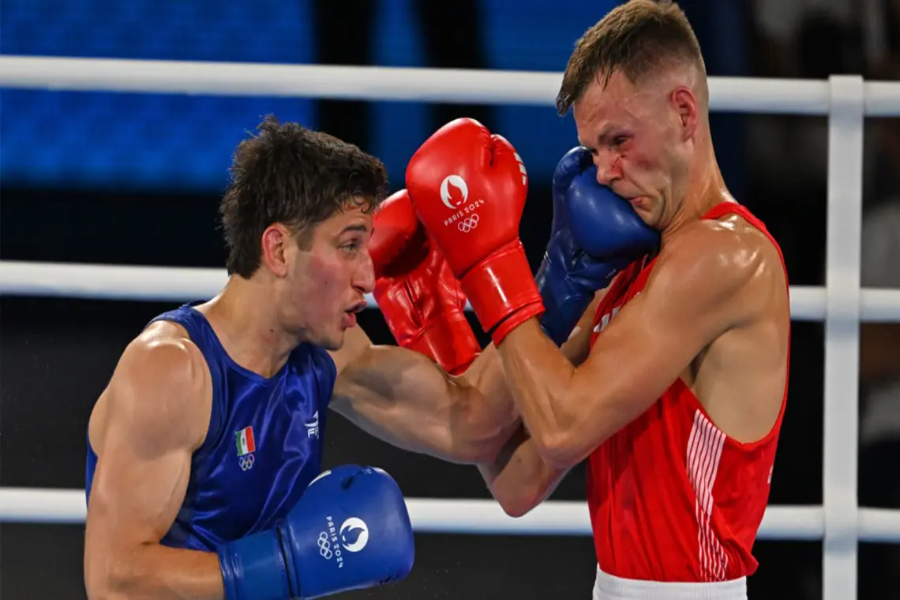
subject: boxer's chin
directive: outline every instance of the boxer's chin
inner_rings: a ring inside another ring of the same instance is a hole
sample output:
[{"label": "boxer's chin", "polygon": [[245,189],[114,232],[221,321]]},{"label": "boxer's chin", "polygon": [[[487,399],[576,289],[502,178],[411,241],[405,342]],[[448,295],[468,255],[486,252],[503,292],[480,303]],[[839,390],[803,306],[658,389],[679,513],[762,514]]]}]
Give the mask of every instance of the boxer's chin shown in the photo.
[{"label": "boxer's chin", "polygon": [[654,213],[652,205],[644,197],[634,199],[630,199],[629,201],[636,215],[648,226],[654,226],[657,219],[657,217]]},{"label": "boxer's chin", "polygon": [[330,327],[323,327],[316,331],[314,336],[306,340],[311,344],[328,351],[338,351],[343,347],[345,340],[346,330],[343,325],[343,322],[339,322]]},{"label": "boxer's chin", "polygon": [[662,216],[663,218],[663,204],[654,199],[646,197],[639,197],[636,202],[631,202],[632,207],[640,219],[649,227],[659,230],[663,229]]},{"label": "boxer's chin", "polygon": [[335,351],[343,347],[347,333],[347,328],[344,327],[343,321],[340,326],[333,331],[329,339],[330,345],[330,350]]},{"label": "boxer's chin", "polygon": [[344,343],[345,333],[340,331],[326,337],[321,342],[316,344],[319,347],[328,351],[338,351],[343,347]]}]

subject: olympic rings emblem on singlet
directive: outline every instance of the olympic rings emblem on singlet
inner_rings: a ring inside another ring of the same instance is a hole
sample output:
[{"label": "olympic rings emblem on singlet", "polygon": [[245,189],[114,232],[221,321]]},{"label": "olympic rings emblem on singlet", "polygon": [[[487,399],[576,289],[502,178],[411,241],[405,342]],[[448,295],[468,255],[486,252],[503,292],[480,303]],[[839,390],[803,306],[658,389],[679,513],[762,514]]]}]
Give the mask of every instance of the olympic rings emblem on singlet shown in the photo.
[{"label": "olympic rings emblem on singlet", "polygon": [[317,544],[319,548],[320,555],[324,557],[326,560],[332,558],[333,554],[330,543],[328,539],[328,535],[323,530],[320,534],[317,540]]},{"label": "olympic rings emblem on singlet", "polygon": [[458,228],[462,233],[467,233],[477,227],[479,220],[479,214],[475,214],[470,217],[465,218],[465,219],[458,223]]},{"label": "olympic rings emblem on singlet", "polygon": [[254,454],[247,454],[239,457],[239,463],[242,470],[246,471],[253,467],[255,461]]}]

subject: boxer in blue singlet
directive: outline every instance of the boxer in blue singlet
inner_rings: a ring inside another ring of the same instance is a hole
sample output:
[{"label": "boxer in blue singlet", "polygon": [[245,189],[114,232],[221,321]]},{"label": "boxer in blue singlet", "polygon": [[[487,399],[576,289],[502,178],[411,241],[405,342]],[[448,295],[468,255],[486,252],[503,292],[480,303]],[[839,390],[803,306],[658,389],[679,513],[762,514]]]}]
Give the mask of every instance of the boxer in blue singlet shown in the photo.
[{"label": "boxer in blue singlet", "polygon": [[[220,208],[228,255],[229,280],[221,293],[210,301],[191,303],[159,315],[127,346],[92,413],[87,434],[85,581],[89,598],[275,600],[316,597],[402,579],[412,568],[414,549],[409,517],[397,483],[381,469],[348,465],[319,474],[329,407],[392,445],[462,463],[490,462],[517,424],[497,360],[472,362],[479,350],[463,317],[464,296],[423,318],[416,306],[437,290],[437,271],[446,279],[450,271],[402,267],[405,239],[399,230],[383,227],[377,267],[391,275],[376,278],[370,248],[375,208],[384,200],[387,179],[381,162],[334,137],[269,118],[235,152],[231,181]],[[355,313],[365,307],[365,294],[373,292],[402,347],[374,347],[356,324]],[[429,338],[436,349],[438,336],[452,349],[465,346],[468,357],[438,355],[415,345]],[[465,322],[467,344],[451,340]],[[447,375],[469,366],[464,378]]]}]

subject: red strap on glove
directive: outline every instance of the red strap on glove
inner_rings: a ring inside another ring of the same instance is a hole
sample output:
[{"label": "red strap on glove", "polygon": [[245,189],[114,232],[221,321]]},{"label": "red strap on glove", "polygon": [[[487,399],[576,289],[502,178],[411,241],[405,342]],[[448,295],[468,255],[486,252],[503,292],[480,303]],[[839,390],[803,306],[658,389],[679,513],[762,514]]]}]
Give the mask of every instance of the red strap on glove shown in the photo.
[{"label": "red strap on glove", "polygon": [[490,257],[464,275],[461,282],[462,289],[469,295],[469,301],[482,323],[493,323],[492,339],[497,346],[510,331],[529,318],[541,315],[545,309],[540,296],[535,297],[536,287],[521,241],[516,239],[493,253]]},{"label": "red strap on glove", "polygon": [[464,314],[466,299],[459,284],[440,253],[418,221],[406,191],[402,190],[389,197],[379,208],[374,217],[374,231],[369,248],[375,268],[376,282],[373,294],[388,326],[399,346],[418,352],[431,358],[449,374],[463,373],[480,352],[480,346]]}]

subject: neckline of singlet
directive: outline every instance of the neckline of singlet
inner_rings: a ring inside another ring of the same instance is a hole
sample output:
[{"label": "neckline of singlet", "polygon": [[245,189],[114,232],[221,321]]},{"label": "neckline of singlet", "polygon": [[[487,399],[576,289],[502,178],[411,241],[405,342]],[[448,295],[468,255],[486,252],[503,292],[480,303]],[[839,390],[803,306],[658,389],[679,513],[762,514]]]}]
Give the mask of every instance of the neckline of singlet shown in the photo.
[{"label": "neckline of singlet", "polygon": [[192,304],[187,305],[188,311],[194,318],[200,322],[201,326],[207,333],[209,337],[218,349],[225,362],[235,371],[245,377],[263,385],[272,385],[277,383],[288,368],[293,353],[296,349],[292,350],[283,366],[270,377],[266,377],[239,364],[232,358],[222,343],[215,330],[204,314],[195,308],[196,304]]},{"label": "neckline of singlet", "polygon": [[[741,204],[735,201],[723,200],[709,209],[708,211],[701,216],[701,220],[716,220],[728,214],[736,214],[741,217],[750,221],[752,225],[761,228],[762,224],[752,217]],[[654,264],[659,255],[660,249],[658,246],[651,252],[645,255],[641,263],[641,271]]]}]

